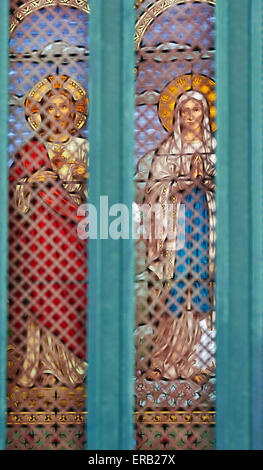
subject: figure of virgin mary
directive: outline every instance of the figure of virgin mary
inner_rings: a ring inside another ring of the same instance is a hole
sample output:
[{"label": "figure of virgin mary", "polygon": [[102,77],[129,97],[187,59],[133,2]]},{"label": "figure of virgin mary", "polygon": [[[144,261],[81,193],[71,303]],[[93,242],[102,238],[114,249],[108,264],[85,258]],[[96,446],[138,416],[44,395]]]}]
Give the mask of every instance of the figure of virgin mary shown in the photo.
[{"label": "figure of virgin mary", "polygon": [[[211,358],[214,333],[209,326],[213,307],[214,255],[214,201],[215,147],[216,143],[211,131],[209,109],[206,97],[198,91],[191,90],[185,92],[178,98],[174,112],[173,130],[153,155],[144,194],[144,202],[153,208],[157,203],[163,210],[155,214],[154,224],[158,226],[158,238],[152,229],[147,243],[147,268],[158,287],[158,296],[162,301],[163,307],[156,325],[149,378],[173,380],[179,378],[186,379],[212,373],[213,365]],[[173,223],[173,238],[167,237],[167,227]],[[179,241],[180,226],[184,220],[184,236]],[[139,162],[138,171],[143,167],[143,162]],[[165,209],[172,206],[172,212]]]}]

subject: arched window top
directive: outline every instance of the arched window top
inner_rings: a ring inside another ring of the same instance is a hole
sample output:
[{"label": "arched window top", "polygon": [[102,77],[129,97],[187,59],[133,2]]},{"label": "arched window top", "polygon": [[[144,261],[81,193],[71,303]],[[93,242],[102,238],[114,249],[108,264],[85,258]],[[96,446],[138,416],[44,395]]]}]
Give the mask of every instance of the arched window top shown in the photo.
[{"label": "arched window top", "polygon": [[34,1],[30,0],[26,1],[17,1],[11,0],[11,4],[10,33],[12,33],[19,24],[25,18],[35,12],[44,8],[51,7],[61,6],[72,7],[79,9],[85,13],[89,13],[90,9],[87,0],[42,0]]}]

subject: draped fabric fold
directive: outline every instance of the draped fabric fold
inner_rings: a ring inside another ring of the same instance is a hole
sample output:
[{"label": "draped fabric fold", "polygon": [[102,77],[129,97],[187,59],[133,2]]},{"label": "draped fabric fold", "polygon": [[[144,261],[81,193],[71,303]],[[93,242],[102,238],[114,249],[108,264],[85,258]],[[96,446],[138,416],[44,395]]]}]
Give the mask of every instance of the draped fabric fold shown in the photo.
[{"label": "draped fabric fold", "polygon": [[[151,228],[147,242],[147,252],[146,267],[165,285],[158,290],[163,303],[163,311],[157,325],[152,356],[152,368],[158,370],[163,377],[170,379],[181,377],[186,378],[209,368],[198,360],[198,350],[202,336],[211,339],[210,318],[213,308],[213,302],[215,215],[214,191],[215,157],[214,151],[216,143],[211,132],[208,107],[205,97],[200,92],[190,91],[185,93],[179,98],[175,111],[174,128],[172,133],[153,154],[146,154],[138,165],[138,178],[143,177],[145,162],[152,158],[149,174],[145,188],[144,201],[151,209],[158,207],[151,215]],[[180,117],[182,106],[192,98],[201,104],[203,114],[201,129],[202,137],[188,142],[183,140]],[[186,256],[184,267],[180,261],[181,251]],[[182,231],[180,227],[183,215],[185,223]],[[204,254],[200,260],[196,258],[198,252]],[[178,302],[178,291],[181,291],[182,300]],[[183,243],[179,237],[183,234]],[[209,348],[205,343],[204,348]],[[206,296],[205,301],[202,296]]]},{"label": "draped fabric fold", "polygon": [[[10,189],[11,193],[10,206],[12,217],[10,224],[10,272],[11,276],[19,265],[26,289],[23,293],[27,326],[26,350],[22,367],[17,382],[25,386],[32,386],[41,374],[51,374],[64,384],[74,385],[83,381],[85,376],[87,283],[87,251],[86,240],[78,238],[77,225],[81,219],[77,214],[78,206],[86,201],[87,194],[86,189],[88,158],[88,148],[87,141],[81,138],[71,137],[65,144],[47,142],[43,144],[37,140],[33,140],[24,145],[16,156],[10,171]],[[40,182],[31,181],[31,177],[37,174],[41,169],[53,178]],[[13,318],[16,314],[16,302],[12,301],[9,311]],[[17,238],[24,248],[21,255],[16,248]]]}]

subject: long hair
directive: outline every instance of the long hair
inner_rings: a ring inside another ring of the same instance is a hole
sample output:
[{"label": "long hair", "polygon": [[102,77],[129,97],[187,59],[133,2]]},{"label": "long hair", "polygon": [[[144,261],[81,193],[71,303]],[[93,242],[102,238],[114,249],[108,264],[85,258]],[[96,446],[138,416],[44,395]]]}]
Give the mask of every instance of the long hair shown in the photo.
[{"label": "long hair", "polygon": [[181,155],[183,152],[182,131],[181,127],[180,118],[181,109],[184,103],[190,99],[194,99],[200,102],[202,106],[203,113],[202,128],[202,141],[205,153],[213,153],[215,146],[215,140],[212,135],[210,119],[209,109],[207,101],[205,97],[202,93],[192,90],[190,90],[183,93],[178,99],[175,107],[174,118],[174,122],[173,129],[168,139],[166,138],[159,148],[158,154],[170,154]]}]

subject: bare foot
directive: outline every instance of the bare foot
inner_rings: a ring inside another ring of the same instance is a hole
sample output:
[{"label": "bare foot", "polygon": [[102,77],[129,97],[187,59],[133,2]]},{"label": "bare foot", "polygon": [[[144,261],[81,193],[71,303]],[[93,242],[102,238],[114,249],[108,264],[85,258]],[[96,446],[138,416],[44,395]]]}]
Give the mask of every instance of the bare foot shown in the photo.
[{"label": "bare foot", "polygon": [[191,378],[193,381],[199,385],[201,385],[205,384],[208,380],[208,375],[204,373],[200,373],[200,374],[193,375]]},{"label": "bare foot", "polygon": [[161,380],[162,377],[161,372],[159,369],[155,368],[150,368],[147,373],[146,376],[146,380],[152,381]]},{"label": "bare foot", "polygon": [[55,384],[56,382],[56,377],[51,374],[45,373],[41,376],[41,377],[39,381],[42,386],[51,386]]}]

